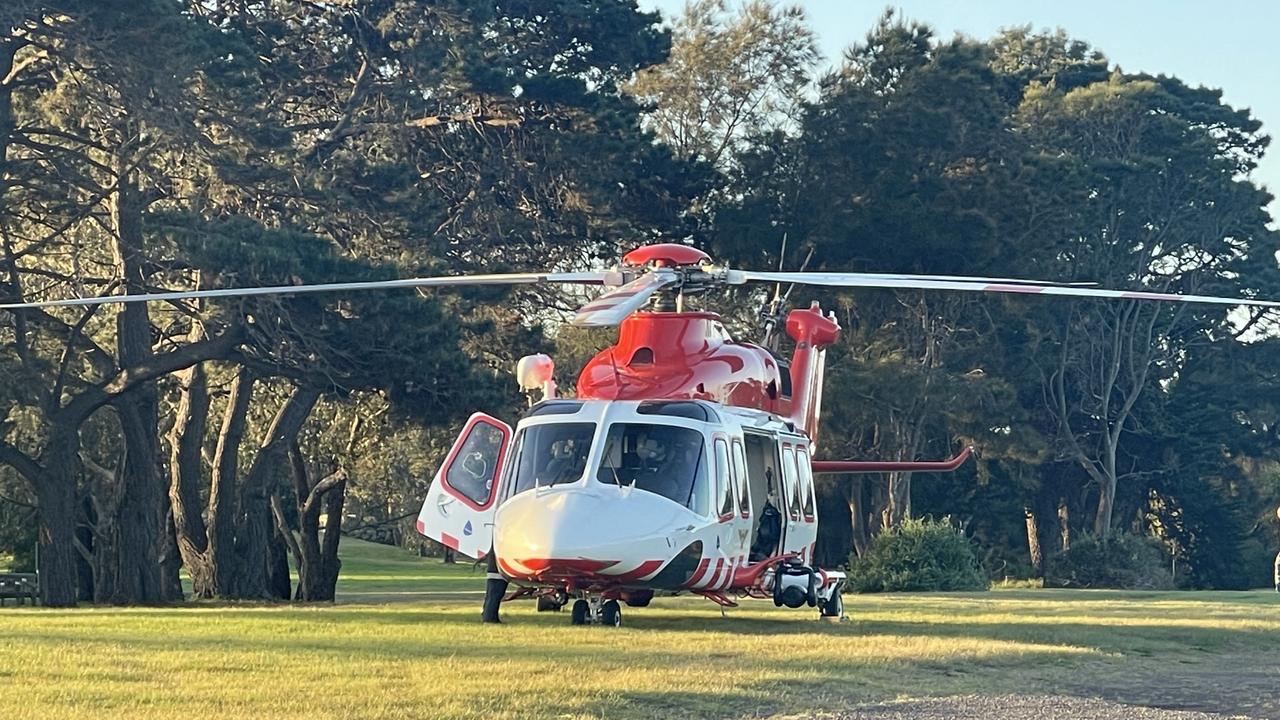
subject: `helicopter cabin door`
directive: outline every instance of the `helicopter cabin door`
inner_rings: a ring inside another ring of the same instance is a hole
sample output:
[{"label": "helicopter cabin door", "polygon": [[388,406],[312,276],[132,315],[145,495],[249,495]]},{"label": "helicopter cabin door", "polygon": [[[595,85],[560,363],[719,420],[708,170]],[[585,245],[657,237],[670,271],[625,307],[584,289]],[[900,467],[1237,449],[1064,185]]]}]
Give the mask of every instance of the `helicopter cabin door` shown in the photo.
[{"label": "helicopter cabin door", "polygon": [[816,538],[816,519],[814,490],[808,449],[801,438],[789,438],[784,436],[782,446],[783,488],[785,511],[783,546],[786,553],[797,553],[807,562],[811,562]]},{"label": "helicopter cabin door", "polygon": [[470,557],[480,559],[490,551],[493,538],[493,520],[499,495],[502,466],[512,433],[510,426],[484,413],[476,413],[470,417],[433,480],[417,520],[417,528],[421,534]]}]

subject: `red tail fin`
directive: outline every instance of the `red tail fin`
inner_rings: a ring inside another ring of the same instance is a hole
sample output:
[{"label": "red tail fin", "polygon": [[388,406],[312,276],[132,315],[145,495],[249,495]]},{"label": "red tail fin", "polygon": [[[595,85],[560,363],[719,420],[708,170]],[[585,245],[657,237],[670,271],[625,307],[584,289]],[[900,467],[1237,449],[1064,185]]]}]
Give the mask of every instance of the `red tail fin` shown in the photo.
[{"label": "red tail fin", "polygon": [[793,310],[788,316],[786,323],[787,334],[795,341],[796,346],[790,368],[792,383],[792,396],[790,408],[790,420],[810,437],[811,442],[816,446],[821,405],[826,347],[834,343],[838,337],[840,328],[833,316],[824,316],[815,301],[810,308]]}]

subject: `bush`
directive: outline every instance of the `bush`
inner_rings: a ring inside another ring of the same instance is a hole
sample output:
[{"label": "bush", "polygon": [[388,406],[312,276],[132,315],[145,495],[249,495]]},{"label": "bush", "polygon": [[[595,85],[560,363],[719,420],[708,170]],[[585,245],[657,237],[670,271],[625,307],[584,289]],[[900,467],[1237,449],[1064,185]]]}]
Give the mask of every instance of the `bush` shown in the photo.
[{"label": "bush", "polygon": [[1074,541],[1069,549],[1050,558],[1045,586],[1079,588],[1146,589],[1170,589],[1175,586],[1169,567],[1169,557],[1160,542],[1154,538],[1138,535],[1121,533],[1102,538],[1086,536]]},{"label": "bush", "polygon": [[979,569],[973,545],[960,530],[952,525],[948,517],[940,521],[908,519],[897,529],[882,533],[874,539],[864,558],[852,559],[849,581],[851,587],[858,592],[939,591],[962,591],[985,590],[988,583]]}]

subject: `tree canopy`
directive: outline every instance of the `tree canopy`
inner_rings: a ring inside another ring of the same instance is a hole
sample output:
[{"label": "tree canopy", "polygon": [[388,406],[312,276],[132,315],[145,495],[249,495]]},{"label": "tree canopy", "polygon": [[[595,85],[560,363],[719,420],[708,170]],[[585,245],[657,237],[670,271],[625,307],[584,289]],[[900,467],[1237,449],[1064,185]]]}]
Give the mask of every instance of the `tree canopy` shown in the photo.
[{"label": "tree canopy", "polygon": [[[288,2],[20,0],[0,7],[0,292],[7,301],[484,271],[602,268],[631,246],[657,240],[689,242],[736,266],[1023,277],[1140,290],[1280,298],[1271,198],[1250,176],[1270,141],[1257,117],[1175,77],[1128,73],[1065,31],[1006,30],[993,39],[946,38],[891,11],[824,76],[804,12],[766,0],[694,2],[669,28],[633,0]],[[474,409],[515,416],[521,403],[508,372],[526,352],[559,350],[564,383],[605,337],[557,329],[556,320],[580,299],[551,288],[384,293],[0,311],[0,552],[29,563],[38,543],[45,604],[162,602],[180,597],[183,566],[199,597],[332,599],[339,532],[386,526],[398,541],[457,425]],[[1259,583],[1276,540],[1277,445],[1274,313],[1140,303],[961,297],[909,291],[798,291],[792,297],[836,309],[845,339],[829,353],[824,455],[920,459],[974,443],[982,459],[956,476],[828,478],[821,487],[822,559],[837,564],[866,551],[873,536],[919,515],[952,515],[980,542],[990,572],[1036,574],[1080,534],[1144,533],[1159,538],[1194,586],[1239,587]],[[742,292],[718,302],[741,336],[752,338],[766,298]],[[302,571],[291,588],[287,557]]]}]

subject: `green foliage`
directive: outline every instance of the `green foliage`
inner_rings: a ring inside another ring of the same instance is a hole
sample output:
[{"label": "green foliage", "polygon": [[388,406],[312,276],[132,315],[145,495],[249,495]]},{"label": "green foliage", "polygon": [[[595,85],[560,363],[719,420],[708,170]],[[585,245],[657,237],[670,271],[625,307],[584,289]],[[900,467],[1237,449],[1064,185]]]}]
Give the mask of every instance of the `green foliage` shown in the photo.
[{"label": "green foliage", "polygon": [[648,107],[646,126],[680,158],[696,158],[720,169],[731,165],[737,154],[749,148],[753,140],[776,129],[789,129],[811,79],[811,70],[818,58],[815,38],[799,5],[779,8],[770,0],[750,0],[730,14],[726,0],[699,0],[689,3],[675,23],[673,47],[665,62],[642,70],[625,89]]},{"label": "green foliage", "polygon": [[[8,569],[13,572],[34,572],[37,522],[35,508],[23,487],[6,479],[0,479],[0,570]],[[27,498],[19,501],[14,495]]]},{"label": "green foliage", "polygon": [[1104,588],[1114,589],[1153,590],[1171,589],[1174,585],[1169,566],[1169,557],[1159,541],[1147,536],[1128,533],[1118,533],[1104,537],[1084,536],[1074,540],[1069,549],[1049,559],[1046,586],[1093,589]]},{"label": "green foliage", "polygon": [[882,533],[873,540],[866,556],[852,559],[849,580],[852,588],[859,592],[944,591],[970,591],[987,589],[987,581],[979,570],[972,542],[948,518],[936,521],[929,519],[907,519],[897,528]]}]

